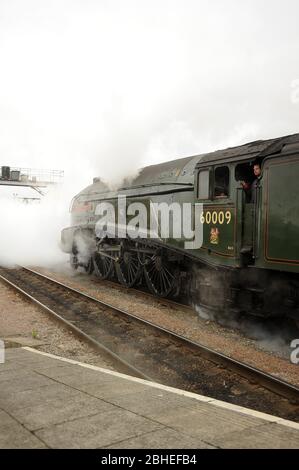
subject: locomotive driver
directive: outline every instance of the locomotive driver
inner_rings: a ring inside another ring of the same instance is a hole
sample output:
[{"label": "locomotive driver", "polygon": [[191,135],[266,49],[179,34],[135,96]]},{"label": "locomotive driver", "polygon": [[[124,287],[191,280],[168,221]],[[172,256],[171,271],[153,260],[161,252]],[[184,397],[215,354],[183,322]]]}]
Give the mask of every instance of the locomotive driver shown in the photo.
[{"label": "locomotive driver", "polygon": [[250,193],[250,201],[251,203],[255,203],[256,201],[257,189],[259,181],[261,177],[261,167],[259,163],[255,163],[253,167],[253,173],[254,171],[255,178],[251,185],[247,182],[241,180],[241,184],[244,190],[248,196]]}]

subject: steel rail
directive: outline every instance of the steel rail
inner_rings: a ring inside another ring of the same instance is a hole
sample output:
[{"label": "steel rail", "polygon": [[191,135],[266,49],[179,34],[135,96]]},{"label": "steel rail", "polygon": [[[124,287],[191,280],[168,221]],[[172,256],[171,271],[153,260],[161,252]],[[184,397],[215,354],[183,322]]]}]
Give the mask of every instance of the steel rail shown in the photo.
[{"label": "steel rail", "polygon": [[[61,287],[80,296],[82,300],[87,299],[91,300],[100,306],[106,308],[111,309],[118,314],[142,325],[148,328],[154,329],[163,335],[186,347],[190,350],[218,366],[219,365],[256,384],[289,400],[299,402],[299,388],[249,365],[236,360],[219,352],[213,350],[199,343],[190,340],[169,330],[143,319],[105,302],[99,300],[93,297],[58,281],[50,277],[28,268],[22,267],[20,268],[41,279],[45,279],[54,285]],[[80,330],[51,309],[17,286],[3,276],[3,268],[0,271],[0,278],[12,286],[16,288],[26,296],[42,307],[50,313],[61,320],[92,344],[98,343],[93,338]],[[153,381],[151,377],[144,375],[142,371],[136,368],[102,344],[98,346],[105,351],[121,363],[126,367],[132,370],[139,376]]]},{"label": "steel rail", "polygon": [[[84,340],[94,348],[102,353],[109,359],[113,359],[117,366],[120,371],[146,380],[153,380],[141,371],[130,364],[122,358],[109,349],[104,345],[95,339],[91,336],[80,329],[75,325],[41,302],[34,297],[1,274],[0,275],[0,279],[5,283],[19,292],[23,296],[31,301],[36,304],[57,321],[65,326],[75,334],[79,338]],[[40,274],[38,272],[32,271],[36,274]],[[30,270],[22,267],[22,269]],[[69,288],[66,285],[65,288]]]}]

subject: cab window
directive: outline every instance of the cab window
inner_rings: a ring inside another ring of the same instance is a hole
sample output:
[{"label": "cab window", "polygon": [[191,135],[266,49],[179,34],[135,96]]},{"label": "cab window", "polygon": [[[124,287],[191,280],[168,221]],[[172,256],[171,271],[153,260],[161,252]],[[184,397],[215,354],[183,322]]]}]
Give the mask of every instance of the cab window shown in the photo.
[{"label": "cab window", "polygon": [[198,199],[209,199],[209,170],[203,170],[198,172],[198,188],[197,193]]},{"label": "cab window", "polygon": [[237,182],[242,181],[247,182],[251,184],[255,177],[254,178],[253,167],[253,163],[251,162],[244,162],[246,163],[241,163],[237,165],[236,164],[235,173],[235,178]]},{"label": "cab window", "polygon": [[219,199],[223,198],[227,198],[229,195],[229,183],[230,177],[229,168],[226,166],[216,167],[214,174],[214,198]]}]

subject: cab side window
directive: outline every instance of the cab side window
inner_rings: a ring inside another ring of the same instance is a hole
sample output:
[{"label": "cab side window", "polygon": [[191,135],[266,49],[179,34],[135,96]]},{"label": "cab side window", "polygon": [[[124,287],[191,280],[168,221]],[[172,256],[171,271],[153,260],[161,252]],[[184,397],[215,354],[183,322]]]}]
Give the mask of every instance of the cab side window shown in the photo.
[{"label": "cab side window", "polygon": [[220,199],[229,197],[229,185],[230,177],[229,168],[226,166],[216,167],[214,174],[214,198]]},{"label": "cab side window", "polygon": [[198,199],[209,199],[209,174],[210,174],[209,170],[200,170],[198,174],[198,186],[197,195]]},{"label": "cab side window", "polygon": [[254,176],[253,169],[253,163],[251,162],[244,162],[246,163],[237,164],[235,170],[235,177],[236,181],[243,181],[248,183],[251,184],[255,178]]}]

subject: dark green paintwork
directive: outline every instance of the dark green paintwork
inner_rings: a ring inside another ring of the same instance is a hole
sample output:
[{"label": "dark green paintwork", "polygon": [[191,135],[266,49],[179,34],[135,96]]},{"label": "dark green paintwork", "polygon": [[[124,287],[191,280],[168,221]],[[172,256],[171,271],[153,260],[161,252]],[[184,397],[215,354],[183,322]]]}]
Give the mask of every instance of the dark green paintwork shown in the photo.
[{"label": "dark green paintwork", "polygon": [[260,230],[257,234],[259,241],[259,256],[256,262],[257,266],[274,269],[299,272],[299,174],[299,156],[293,156],[282,158],[272,158],[265,162],[263,178],[262,177],[259,209],[261,214],[261,225]]},{"label": "dark green paintwork", "polygon": [[[203,203],[205,215],[210,212],[212,219],[204,222],[204,241],[201,249],[188,252],[202,261],[219,266],[238,267],[244,265],[244,252],[253,254],[250,263],[260,268],[294,272],[299,272],[299,204],[298,200],[299,176],[299,133],[293,136],[256,142],[237,147],[200,156],[190,157],[145,168],[130,185],[125,187],[118,192],[107,191],[107,187],[100,182],[96,182],[84,190],[75,198],[75,202],[84,203],[92,202],[88,211],[72,212],[72,231],[79,227],[94,227],[96,220],[94,213],[97,204],[103,200],[115,203],[119,193],[127,196],[128,202],[144,202],[148,208],[150,202],[185,203]],[[258,157],[263,160],[259,194],[256,205],[246,203],[244,191],[240,187],[240,182],[235,180],[235,166],[241,162],[253,162]],[[229,194],[227,198],[211,198],[214,181],[214,173],[216,166],[229,166],[230,174]],[[197,200],[197,173],[202,169],[209,169],[211,193],[209,200]],[[162,240],[167,244],[184,250],[184,239],[171,239]],[[231,212],[231,219],[228,224],[225,216],[222,224],[218,214]],[[216,238],[211,236],[217,232]]]}]

